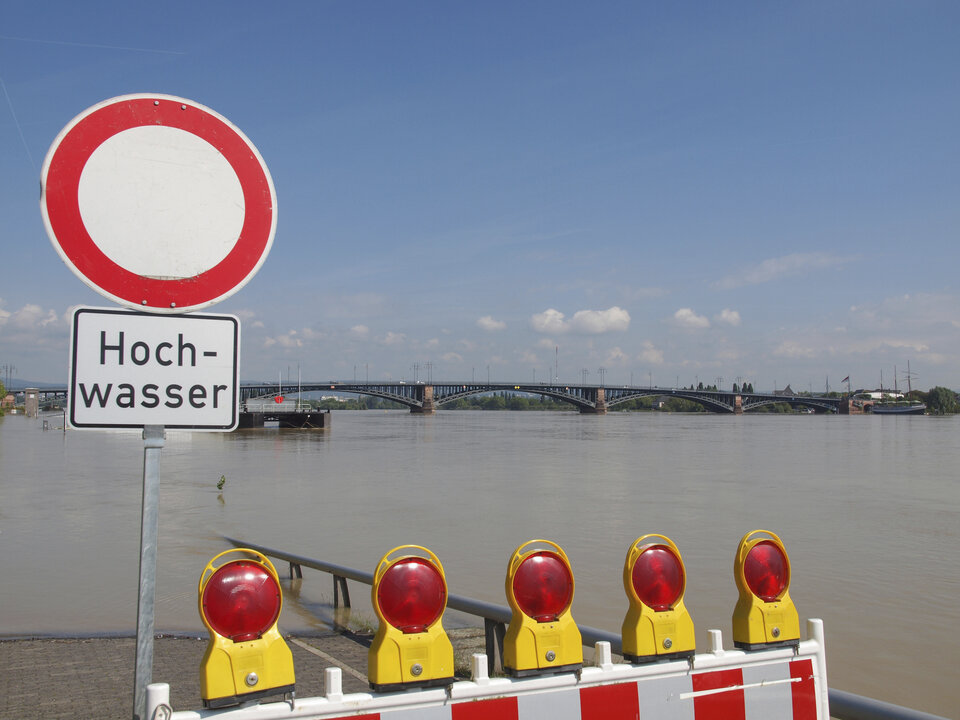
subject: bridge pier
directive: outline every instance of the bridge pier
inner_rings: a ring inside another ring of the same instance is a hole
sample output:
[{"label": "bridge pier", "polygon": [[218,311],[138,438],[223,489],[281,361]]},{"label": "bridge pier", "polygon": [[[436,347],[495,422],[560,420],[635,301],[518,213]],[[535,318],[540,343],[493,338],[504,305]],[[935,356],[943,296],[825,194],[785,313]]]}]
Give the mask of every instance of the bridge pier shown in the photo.
[{"label": "bridge pier", "polygon": [[733,409],[734,414],[743,414],[742,396],[738,394],[734,398],[734,411]]},{"label": "bridge pier", "polygon": [[844,415],[855,414],[863,414],[863,409],[854,403],[852,398],[844,398],[838,407],[838,414]]},{"label": "bridge pier", "polygon": [[607,407],[605,399],[605,392],[604,388],[596,388],[594,391],[586,393],[588,398],[596,404],[592,407],[588,406],[581,406],[579,410],[581,414],[607,414]]},{"label": "bridge pier", "polygon": [[37,418],[39,414],[39,388],[25,388],[25,413],[27,418]]},{"label": "bridge pier", "polygon": [[422,403],[420,406],[415,406],[411,407],[411,413],[420,414],[433,414],[437,411],[434,399],[434,386],[430,385],[417,385],[415,395],[416,399]]}]

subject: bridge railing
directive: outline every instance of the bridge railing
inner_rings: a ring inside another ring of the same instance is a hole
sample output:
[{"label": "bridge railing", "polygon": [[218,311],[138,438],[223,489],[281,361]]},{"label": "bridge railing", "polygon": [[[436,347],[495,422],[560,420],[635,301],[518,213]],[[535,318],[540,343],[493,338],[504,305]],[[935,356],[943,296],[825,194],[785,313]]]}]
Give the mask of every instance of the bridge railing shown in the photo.
[{"label": "bridge railing", "polygon": [[[828,688],[830,716],[839,720],[949,720],[943,717],[844,691]],[[302,566],[330,574],[334,577],[334,606],[339,608],[339,595],[343,594],[345,607],[350,607],[349,593],[346,583],[348,579],[368,585],[373,585],[373,574],[359,570],[266,547],[222,535],[224,540],[237,547],[248,548],[289,563],[291,577],[302,577]],[[497,647],[502,656],[502,645],[506,627],[512,616],[510,608],[449,593],[447,601],[448,608],[484,619],[488,672],[492,672],[497,656]],[[620,635],[604,630],[578,624],[585,646],[592,646],[599,642],[608,642],[613,653],[622,654],[622,645]]]}]

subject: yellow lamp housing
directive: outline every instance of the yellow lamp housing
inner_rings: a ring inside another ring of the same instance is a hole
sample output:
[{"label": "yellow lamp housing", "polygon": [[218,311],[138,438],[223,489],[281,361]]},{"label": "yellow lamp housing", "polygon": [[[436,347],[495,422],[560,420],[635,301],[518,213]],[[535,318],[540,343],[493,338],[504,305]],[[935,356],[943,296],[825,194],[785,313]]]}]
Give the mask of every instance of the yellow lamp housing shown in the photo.
[{"label": "yellow lamp housing", "polygon": [[677,546],[666,535],[648,534],[637,539],[628,549],[623,570],[623,583],[630,605],[622,626],[622,648],[624,657],[628,662],[638,663],[692,657],[695,652],[695,633],[693,621],[683,602],[686,581],[685,568]]},{"label": "yellow lamp housing", "polygon": [[374,575],[372,590],[372,603],[380,624],[368,653],[368,676],[371,687],[379,692],[413,687],[445,685],[454,681],[454,659],[452,645],[442,625],[442,617],[447,601],[447,586],[442,565],[435,554],[422,546],[406,545],[392,549],[380,561]]},{"label": "yellow lamp housing", "polygon": [[737,550],[734,566],[734,576],[739,592],[739,598],[733,614],[733,636],[735,646],[744,649],[758,649],[788,645],[798,645],[800,636],[798,613],[789,595],[790,575],[790,562],[780,538],[774,533],[763,530],[755,530],[746,534],[741,540]]},{"label": "yellow lamp housing", "polygon": [[549,674],[579,669],[583,664],[582,638],[570,611],[574,593],[574,579],[568,558],[560,546],[550,541],[537,539],[529,541],[518,547],[509,560],[505,584],[506,596],[512,611],[512,617],[503,641],[503,665],[508,674],[519,677],[537,674]]},{"label": "yellow lamp housing", "polygon": [[237,704],[269,695],[294,693],[295,679],[292,653],[277,630],[277,622],[282,606],[282,594],[277,573],[269,559],[260,553],[249,549],[237,548],[220,553],[209,562],[201,574],[198,590],[198,602],[201,619],[209,632],[210,639],[200,665],[201,697],[205,708],[217,708]]}]

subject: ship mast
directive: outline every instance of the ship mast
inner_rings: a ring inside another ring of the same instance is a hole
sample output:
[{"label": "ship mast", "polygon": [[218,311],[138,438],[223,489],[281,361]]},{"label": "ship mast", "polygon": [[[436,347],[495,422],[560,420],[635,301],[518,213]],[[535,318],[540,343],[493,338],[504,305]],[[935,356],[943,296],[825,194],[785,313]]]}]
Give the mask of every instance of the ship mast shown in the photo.
[{"label": "ship mast", "polygon": [[909,359],[908,361],[908,368],[905,374],[908,384],[908,394],[912,392],[912,380],[916,375],[911,372]]}]

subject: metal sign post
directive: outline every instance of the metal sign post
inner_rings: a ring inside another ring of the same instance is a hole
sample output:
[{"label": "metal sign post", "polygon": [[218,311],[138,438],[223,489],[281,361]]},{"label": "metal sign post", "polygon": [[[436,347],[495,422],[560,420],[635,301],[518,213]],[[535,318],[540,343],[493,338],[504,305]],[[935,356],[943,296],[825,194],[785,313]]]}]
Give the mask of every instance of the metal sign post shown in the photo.
[{"label": "metal sign post", "polygon": [[141,531],[135,672],[135,686],[133,716],[134,720],[146,720],[146,686],[152,682],[152,675],[154,640],[154,610],[156,578],[159,501],[159,469],[161,452],[166,437],[163,425],[146,425],[143,430],[144,452]]},{"label": "metal sign post", "polygon": [[271,248],[276,229],[276,193],[268,170],[256,147],[227,119],[199,103],[170,95],[136,94],[112,98],[87,109],[64,127],[49,149],[41,173],[41,213],[52,244],[70,270],[94,291],[136,312],[80,308],[74,315],[71,349],[70,427],[93,429],[143,428],[144,460],[134,711],[134,720],[146,720],[146,687],[152,680],[159,493],[159,462],[166,429],[229,431],[236,427],[239,321],[231,316],[185,316],[230,297],[257,273]]}]

